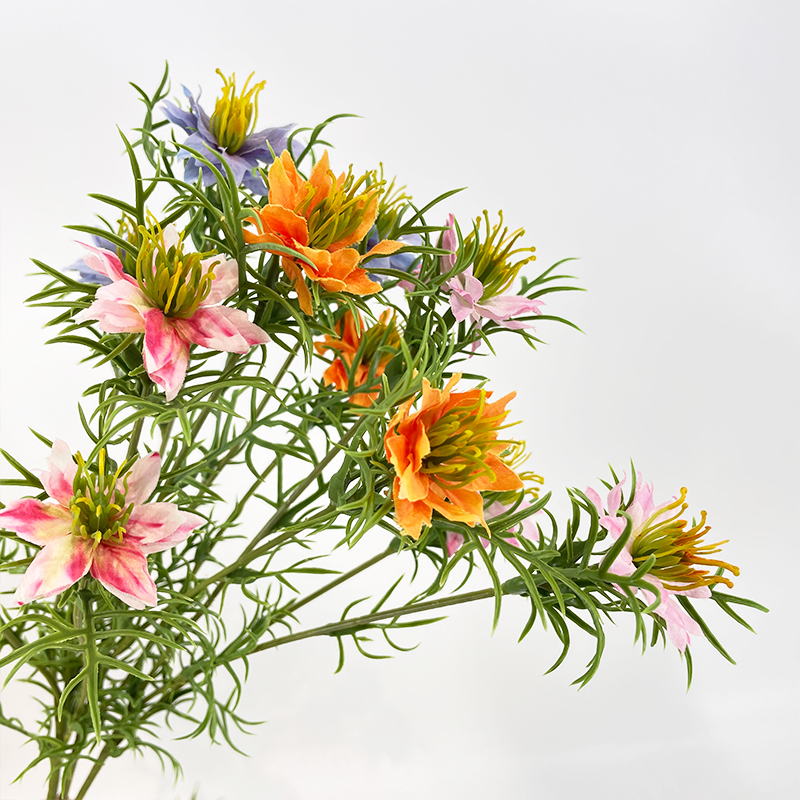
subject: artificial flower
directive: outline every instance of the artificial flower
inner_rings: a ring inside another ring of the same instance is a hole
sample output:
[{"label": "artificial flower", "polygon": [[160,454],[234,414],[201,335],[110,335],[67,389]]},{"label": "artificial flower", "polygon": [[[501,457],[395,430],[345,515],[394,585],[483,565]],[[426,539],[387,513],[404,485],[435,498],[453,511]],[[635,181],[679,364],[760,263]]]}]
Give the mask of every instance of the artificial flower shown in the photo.
[{"label": "artificial flower", "polygon": [[27,569],[13,599],[19,605],[58,594],[89,573],[114,595],[133,608],[142,609],[157,602],[156,587],[148,571],[146,556],[172,547],[182,542],[204,521],[193,513],[180,511],[174,503],[146,502],[156,488],[162,463],[158,453],[152,453],[130,465],[124,463],[112,472],[104,450],[100,451],[96,472],[89,469],[79,454],[73,459],[69,448],[62,440],[56,440],[41,479],[49,498],[44,502],[31,498],[14,501],[0,513],[0,526],[15,533],[22,539],[42,548]]},{"label": "artificial flower", "polygon": [[[336,338],[326,335],[324,341],[315,343],[315,348],[321,355],[327,350],[335,351],[336,356],[323,375],[323,380],[341,391],[348,391],[351,385],[349,376],[352,372],[352,387],[365,387],[372,371],[373,380],[380,377],[394,354],[391,348],[398,348],[400,338],[390,311],[384,311],[376,324],[366,329],[359,313],[358,324],[349,308],[336,323]],[[370,406],[378,396],[378,386],[350,394],[350,403],[364,407]],[[380,358],[374,363],[377,354]]]},{"label": "artificial flower", "polygon": [[330,169],[327,150],[315,165],[308,180],[301,179],[290,153],[285,150],[271,166],[268,173],[269,187],[268,205],[254,209],[254,215],[246,219],[257,231],[244,229],[245,242],[275,244],[296,251],[301,258],[293,258],[281,253],[281,265],[294,284],[301,309],[310,316],[313,312],[311,295],[303,277],[319,284],[325,291],[367,295],[381,291],[381,284],[371,280],[359,264],[373,255],[390,256],[404,245],[400,241],[382,240],[363,255],[353,248],[367,236],[376,219],[381,185],[373,171],[357,179],[350,173],[336,177]]},{"label": "artificial flower", "polygon": [[[392,255],[373,259],[370,263],[370,268],[390,269],[402,272],[410,272],[420,257],[418,253],[405,251],[407,252],[397,252]],[[413,233],[399,236],[397,240],[404,246],[414,247],[424,243],[421,235]],[[379,243],[379,236],[374,226],[367,237],[367,248],[371,249]],[[370,275],[371,279],[382,282],[388,277],[384,275]],[[401,283],[410,283],[404,281]]]},{"label": "artificial flower", "polygon": [[162,229],[155,223],[151,230],[141,228],[142,241],[136,266],[136,278],[125,272],[116,253],[87,245],[85,259],[90,267],[108,276],[114,282],[98,289],[93,304],[77,316],[78,321],[96,320],[99,329],[109,333],[144,333],[143,362],[149,378],[165,390],[167,400],[173,400],[183,384],[189,360],[189,348],[192,343],[217,351],[244,353],[252,346],[268,341],[267,333],[248,320],[245,312],[219,304],[238,289],[238,266],[236,261],[206,254],[184,252],[183,237],[172,224]]},{"label": "artificial flower", "polygon": [[[696,598],[707,598],[711,596],[710,586],[720,583],[733,587],[731,580],[721,575],[711,574],[703,566],[725,569],[738,577],[740,569],[727,563],[709,558],[724,542],[705,545],[701,539],[710,528],[705,525],[706,511],[701,511],[700,523],[690,525],[687,520],[681,518],[688,506],[685,502],[687,488],[681,488],[679,497],[657,506],[653,500],[653,485],[642,481],[638,473],[634,496],[622,507],[622,488],[625,478],[610,490],[605,505],[597,492],[590,488],[585,492],[598,511],[600,523],[616,541],[626,528],[628,519],[620,513],[624,511],[630,517],[631,527],[630,534],[622,550],[609,569],[612,574],[629,576],[652,555],[656,556],[655,564],[644,577],[656,589],[660,602],[654,611],[665,620],[670,640],[682,653],[690,642],[691,635],[702,635],[701,629],[674,597],[680,595]],[[656,599],[656,594],[642,589],[645,602],[651,605]]]},{"label": "artificial flower", "polygon": [[[183,90],[189,102],[189,110],[185,111],[169,101],[164,102],[162,109],[167,118],[190,134],[183,144],[202,154],[206,159],[224,173],[220,159],[224,158],[233,173],[237,185],[243,184],[251,192],[263,195],[267,191],[264,182],[256,170],[259,164],[270,164],[273,160],[273,152],[280,152],[287,146],[288,136],[294,126],[290,125],[254,131],[258,112],[257,103],[258,93],[264,88],[264,81],[248,88],[253,74],[249,76],[240,94],[236,94],[235,75],[227,79],[221,71],[217,71],[223,81],[223,92],[216,102],[214,111],[210,118],[185,86]],[[181,150],[178,158],[185,159],[184,180],[194,184],[203,168],[203,184],[208,187],[217,181],[213,172],[185,150]]]},{"label": "artificial flower", "polygon": [[[521,229],[508,236],[507,228],[500,231],[503,221],[501,212],[499,224],[491,228],[488,217],[488,213],[484,212],[487,235],[486,241],[478,243],[470,265],[464,270],[448,280],[446,284],[450,292],[449,302],[457,323],[469,319],[480,327],[486,318],[508,329],[528,328],[530,324],[515,318],[541,313],[542,301],[507,292],[522,266],[536,258],[533,254],[534,248],[524,248],[512,249],[515,242],[525,233]],[[454,216],[450,214],[442,238],[441,247],[450,251],[449,255],[441,257],[440,266],[442,273],[450,272],[455,265],[458,244]],[[464,241],[464,251],[469,252],[474,243],[475,233],[470,233]],[[511,262],[512,257],[521,253],[531,253],[527,258]],[[478,217],[478,227],[482,223]]]},{"label": "artificial flower", "polygon": [[470,526],[481,525],[490,533],[484,514],[482,491],[513,491],[523,487],[520,477],[507,465],[505,456],[517,443],[498,439],[498,432],[508,413],[504,406],[516,395],[512,392],[494,403],[488,402],[492,394],[480,388],[457,393],[451,391],[461,376],[453,376],[443,390],[434,389],[425,378],[418,411],[411,410],[415,397],[403,403],[389,424],[385,439],[386,457],[394,468],[393,498],[397,520],[406,535],[418,538],[424,525],[430,525],[433,510],[452,521],[462,522]]}]

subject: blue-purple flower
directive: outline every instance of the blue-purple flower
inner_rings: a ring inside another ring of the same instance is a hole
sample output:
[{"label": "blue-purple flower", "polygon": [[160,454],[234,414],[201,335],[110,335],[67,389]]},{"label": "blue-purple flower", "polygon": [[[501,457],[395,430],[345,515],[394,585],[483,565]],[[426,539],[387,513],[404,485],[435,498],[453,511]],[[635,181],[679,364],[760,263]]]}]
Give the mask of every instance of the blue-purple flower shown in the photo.
[{"label": "blue-purple flower", "polygon": [[[399,252],[385,257],[372,259],[369,263],[370,268],[390,269],[408,273],[420,258],[419,253],[409,252]],[[399,236],[397,240],[409,246],[416,246],[421,245],[423,241],[421,235],[413,233]],[[372,249],[380,240],[377,227],[373,226],[368,236],[367,243],[367,250]],[[389,276],[369,274],[372,280],[383,282]],[[404,281],[400,283],[409,283]]]},{"label": "blue-purple flower", "polygon": [[[162,109],[167,118],[190,134],[183,144],[196,151],[224,173],[220,159],[224,158],[232,171],[237,185],[243,185],[254,194],[266,194],[267,188],[261,176],[255,171],[259,164],[269,165],[274,159],[273,153],[280,153],[287,147],[288,137],[293,125],[265,129],[254,132],[257,115],[257,96],[264,86],[264,81],[248,88],[252,74],[247,80],[240,94],[236,95],[235,74],[228,79],[217,69],[223,80],[223,94],[216,102],[213,114],[209,117],[185,86],[183,90],[189,102],[189,111],[184,110],[169,101],[164,102]],[[181,150],[178,157],[185,160],[184,180],[193,183],[198,179],[203,164],[185,150]],[[206,166],[203,170],[203,186],[211,186],[217,178]]]}]

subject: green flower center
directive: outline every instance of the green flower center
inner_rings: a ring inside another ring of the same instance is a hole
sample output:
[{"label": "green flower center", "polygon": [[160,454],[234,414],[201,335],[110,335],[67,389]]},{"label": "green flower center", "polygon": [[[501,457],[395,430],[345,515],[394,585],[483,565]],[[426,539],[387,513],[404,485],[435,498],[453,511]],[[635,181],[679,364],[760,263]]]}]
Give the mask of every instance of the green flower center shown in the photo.
[{"label": "green flower center", "polygon": [[199,306],[209,295],[215,275],[212,267],[206,270],[201,262],[214,253],[184,253],[183,232],[177,244],[167,247],[163,231],[152,219],[152,229],[140,226],[141,243],[136,264],[136,279],[142,291],[154,307],[160,308],[166,317],[189,318],[194,314]]},{"label": "green flower center", "polygon": [[227,79],[218,68],[216,71],[223,80],[223,94],[216,102],[215,109],[210,119],[210,128],[219,145],[229,153],[237,152],[254,130],[257,117],[257,96],[266,84],[262,81],[248,89],[248,85],[254,74],[249,76],[240,94],[236,95],[235,74]]},{"label": "green flower center", "polygon": [[498,441],[497,435],[507,414],[503,412],[495,416],[485,416],[486,402],[485,391],[481,389],[478,398],[471,402],[451,408],[426,431],[430,446],[430,453],[423,458],[420,472],[429,475],[434,482],[445,485],[449,488],[462,488],[483,477],[493,481],[497,476],[486,462],[489,455],[497,450],[499,444],[512,448],[518,443],[511,441]]},{"label": "green flower center", "polygon": [[341,184],[329,170],[333,183],[327,196],[313,208],[314,190],[309,191],[296,210],[298,214],[306,217],[309,235],[309,246],[316,249],[324,250],[336,243],[347,239],[353,235],[361,225],[374,200],[383,190],[383,181],[378,179],[376,171],[370,171],[356,179],[353,175],[351,168]]},{"label": "green flower center", "polygon": [[113,473],[107,471],[106,452],[104,448],[99,454],[96,476],[90,471],[80,453],[75,454],[78,467],[73,484],[73,497],[70,504],[70,510],[72,514],[72,533],[84,539],[93,539],[95,548],[101,541],[116,540],[122,543],[125,532],[125,527],[133,507],[132,503],[126,506],[125,501],[127,490],[127,476],[125,476],[121,491],[118,482],[126,470],[126,461]]},{"label": "green flower center", "polygon": [[[488,212],[484,209],[483,216],[487,233],[484,241],[479,240],[473,260],[473,275],[483,283],[484,291],[481,299],[485,300],[504,293],[511,285],[522,267],[535,259],[535,247],[514,248],[515,243],[525,234],[524,228],[509,234],[507,227],[503,227],[503,211],[498,212],[499,223],[492,227],[489,221]],[[464,240],[464,251],[469,252],[476,239],[476,234],[473,230]],[[478,231],[481,226],[481,217],[476,219]],[[531,254],[523,258],[514,258],[524,253]]]},{"label": "green flower center", "polygon": [[[701,511],[700,523],[687,527],[689,522],[680,518],[689,505],[684,502],[687,492],[686,488],[682,488],[680,497],[649,519],[631,544],[632,560],[637,567],[652,555],[657,558],[649,573],[660,580],[666,589],[674,591],[688,590],[723,583],[732,589],[733,583],[729,578],[719,575],[709,574],[709,570],[697,569],[698,564],[728,570],[735,576],[739,576],[739,568],[724,562],[708,558],[711,554],[719,552],[720,547],[725,541],[712,544],[703,544],[702,537],[711,529],[706,523],[706,511]],[[676,511],[672,516],[664,518],[664,511]]]}]

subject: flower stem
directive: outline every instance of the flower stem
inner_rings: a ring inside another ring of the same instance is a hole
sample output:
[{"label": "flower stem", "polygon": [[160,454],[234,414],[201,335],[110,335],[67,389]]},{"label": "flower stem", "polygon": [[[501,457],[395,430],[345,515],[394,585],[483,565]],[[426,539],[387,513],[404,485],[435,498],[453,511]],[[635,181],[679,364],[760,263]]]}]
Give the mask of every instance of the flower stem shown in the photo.
[{"label": "flower stem", "polygon": [[382,620],[395,618],[413,613],[420,613],[454,605],[490,598],[494,596],[495,592],[493,588],[480,590],[438,599],[424,603],[420,603],[379,612],[322,626],[271,640],[256,646],[251,652],[257,652],[304,639],[319,636],[338,636],[362,629]]}]

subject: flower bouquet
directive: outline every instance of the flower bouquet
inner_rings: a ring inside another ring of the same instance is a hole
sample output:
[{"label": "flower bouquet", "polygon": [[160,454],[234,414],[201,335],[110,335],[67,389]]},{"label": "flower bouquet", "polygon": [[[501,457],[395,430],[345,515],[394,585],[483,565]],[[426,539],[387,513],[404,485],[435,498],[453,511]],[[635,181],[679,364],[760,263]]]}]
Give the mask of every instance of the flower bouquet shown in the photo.
[{"label": "flower bouquet", "polygon": [[[561,523],[549,508],[542,477],[528,465],[525,443],[514,438],[515,392],[498,399],[480,373],[481,358],[494,356],[499,337],[518,335],[535,351],[538,326],[566,323],[552,297],[575,288],[560,262],[539,272],[523,230],[508,231],[501,212],[459,222],[446,209],[449,193],[419,204],[379,167],[360,173],[337,163],[326,140],[333,117],[316,126],[259,128],[257,100],[265,84],[227,77],[210,116],[186,88],[183,104],[172,100],[166,72],[152,95],[134,85],[146,109],[141,127],[122,140],[132,177],[130,197],[93,196],[102,208],[98,223],[69,226],[80,233],[81,259],[63,270],[35,261],[47,284],[28,301],[51,310],[56,341],[81,346],[99,376],[78,405],[84,440],[67,444],[55,431],[34,431],[39,443],[30,455],[0,451],[14,476],[0,482],[24,494],[0,509],[0,565],[15,587],[4,602],[0,660],[10,679],[29,682],[41,703],[38,721],[0,715],[0,722],[39,747],[27,768],[47,765],[47,800],[88,797],[98,772],[123,753],[149,751],[179,769],[159,730],[174,722],[235,746],[249,659],[312,636],[334,639],[341,669],[349,652],[376,658],[407,649],[402,630],[437,622],[449,605],[491,602],[496,625],[503,601],[525,604],[529,615],[519,637],[555,635],[563,646],[552,670],[565,662],[573,636],[589,636],[595,652],[575,683],[586,684],[600,667],[606,623],[626,614],[642,648],[669,641],[683,659],[691,682],[691,638],[729,657],[703,618],[715,606],[748,628],[737,607],[764,608],[729,592],[739,568],[723,560],[703,512],[688,515],[687,490],[658,495],[634,468],[568,494],[573,512]],[[372,581],[370,598],[353,600],[326,625],[304,623],[304,607],[382,563],[392,563],[397,579]]]}]

